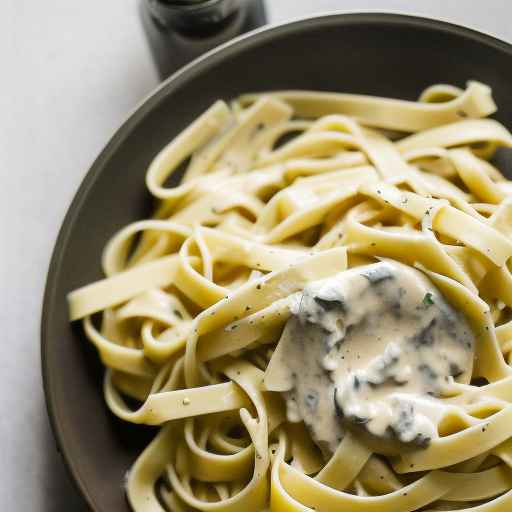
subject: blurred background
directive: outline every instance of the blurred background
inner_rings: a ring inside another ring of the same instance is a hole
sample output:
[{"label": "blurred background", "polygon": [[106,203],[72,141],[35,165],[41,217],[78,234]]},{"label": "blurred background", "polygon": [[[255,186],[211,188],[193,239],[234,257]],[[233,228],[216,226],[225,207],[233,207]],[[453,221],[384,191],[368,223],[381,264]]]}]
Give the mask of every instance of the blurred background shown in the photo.
[{"label": "blurred background", "polygon": [[[42,296],[51,251],[61,222],[72,197],[89,166],[115,130],[139,103],[160,81],[139,16],[139,0],[38,1],[30,0],[2,0],[0,6],[0,213],[4,239],[0,246],[0,283],[3,290],[0,311],[4,349],[0,363],[0,434],[2,441],[0,456],[0,501],[4,510],[53,512],[87,510],[70,482],[56,449],[47,418],[40,374],[39,327]],[[274,23],[319,12],[356,10],[393,11],[439,18],[481,30],[512,42],[512,1],[502,0],[266,0],[268,21]]]}]

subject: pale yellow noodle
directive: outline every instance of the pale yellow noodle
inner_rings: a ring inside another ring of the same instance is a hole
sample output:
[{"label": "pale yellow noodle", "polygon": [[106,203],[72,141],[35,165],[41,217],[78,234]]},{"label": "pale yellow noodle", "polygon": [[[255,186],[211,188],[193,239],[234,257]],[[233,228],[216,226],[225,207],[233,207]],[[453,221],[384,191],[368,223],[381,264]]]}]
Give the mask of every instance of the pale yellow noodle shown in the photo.
[{"label": "pale yellow noodle", "polygon": [[[471,81],[465,90],[441,83],[425,89],[417,102],[350,94],[303,91],[283,91],[245,95],[228,104],[218,101],[156,155],[146,174],[147,189],[159,202],[154,217],[121,227],[106,246],[102,261],[105,278],[69,293],[70,320],[82,320],[86,336],[95,345],[105,366],[104,397],[111,411],[123,420],[163,427],[129,471],[126,486],[128,500],[136,512],[191,511],[278,511],[412,512],[416,510],[458,510],[496,512],[512,510],[512,278],[512,186],[487,159],[501,146],[512,147],[512,137],[504,126],[486,117],[496,110],[489,86]],[[427,448],[409,449],[394,459],[374,454],[355,431],[345,434],[331,460],[326,460],[302,423],[288,423],[281,394],[265,389],[263,374],[290,313],[289,298],[309,283],[379,258],[395,259],[424,271],[453,306],[464,313],[476,336],[476,355],[470,376],[487,379],[488,385],[457,384],[455,395],[444,399],[448,408],[441,427],[450,433],[433,440]],[[172,188],[165,183],[189,157],[182,183]]]}]

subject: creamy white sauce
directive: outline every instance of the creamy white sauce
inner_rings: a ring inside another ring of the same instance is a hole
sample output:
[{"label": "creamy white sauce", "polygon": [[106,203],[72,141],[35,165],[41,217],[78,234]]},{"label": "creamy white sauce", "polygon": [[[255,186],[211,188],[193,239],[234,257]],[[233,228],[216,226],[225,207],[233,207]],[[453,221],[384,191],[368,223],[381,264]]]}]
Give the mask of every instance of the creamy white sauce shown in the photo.
[{"label": "creamy white sauce", "polygon": [[359,429],[370,435],[416,446],[427,446],[431,439],[437,436],[437,426],[445,409],[439,397],[445,395],[454,378],[465,383],[471,375],[474,349],[474,337],[464,316],[449,305],[422,272],[399,263],[387,261],[348,270],[328,279],[310,283],[303,292],[292,297],[290,307],[292,312],[266,372],[265,383],[267,389],[282,392],[286,399],[288,420],[293,422],[304,421],[314,439],[324,453],[334,453],[347,427]]}]

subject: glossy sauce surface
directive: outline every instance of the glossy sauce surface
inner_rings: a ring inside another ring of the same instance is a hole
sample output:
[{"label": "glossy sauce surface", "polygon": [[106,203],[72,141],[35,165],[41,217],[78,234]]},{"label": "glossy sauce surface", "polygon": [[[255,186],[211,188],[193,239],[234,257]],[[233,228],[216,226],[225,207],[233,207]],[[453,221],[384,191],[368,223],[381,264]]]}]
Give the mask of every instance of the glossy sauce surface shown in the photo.
[{"label": "glossy sauce surface", "polygon": [[304,421],[315,441],[325,454],[334,452],[347,427],[362,430],[369,435],[423,447],[428,446],[431,439],[437,436],[437,426],[445,408],[440,400],[454,380],[467,382],[471,373],[474,353],[474,336],[465,318],[448,303],[422,272],[396,262],[385,261],[345,271],[326,280],[310,283],[301,294],[293,296],[290,308],[292,312],[267,370],[265,382],[268,389],[282,392],[287,401],[287,414],[290,421]]}]

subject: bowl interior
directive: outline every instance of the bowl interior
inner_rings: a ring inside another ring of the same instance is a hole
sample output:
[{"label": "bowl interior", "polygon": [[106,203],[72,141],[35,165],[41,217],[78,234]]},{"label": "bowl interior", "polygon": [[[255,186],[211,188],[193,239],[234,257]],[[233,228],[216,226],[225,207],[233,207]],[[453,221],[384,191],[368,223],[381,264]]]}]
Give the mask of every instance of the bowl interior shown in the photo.
[{"label": "bowl interior", "polygon": [[492,86],[495,99],[500,109],[496,118],[512,128],[512,102],[508,101],[512,83],[510,46],[488,37],[450,25],[416,18],[377,14],[328,16],[295,22],[250,36],[200,61],[167,83],[142,105],[117,133],[95,163],[83,183],[69,211],[58,239],[49,274],[43,314],[43,369],[49,410],[61,449],[77,483],[96,512],[129,511],[123,488],[124,476],[136,456],[154,433],[153,429],[126,424],[113,417],[104,406],[101,388],[102,370],[94,349],[84,340],[80,325],[70,325],[67,316],[66,294],[73,289],[102,277],[99,264],[102,248],[113,233],[128,223],[149,215],[152,205],[144,184],[145,169],[158,150],[218,98],[230,99],[243,92],[295,88],[353,92],[412,99],[427,85],[440,82],[463,86],[468,79],[480,80]]}]

